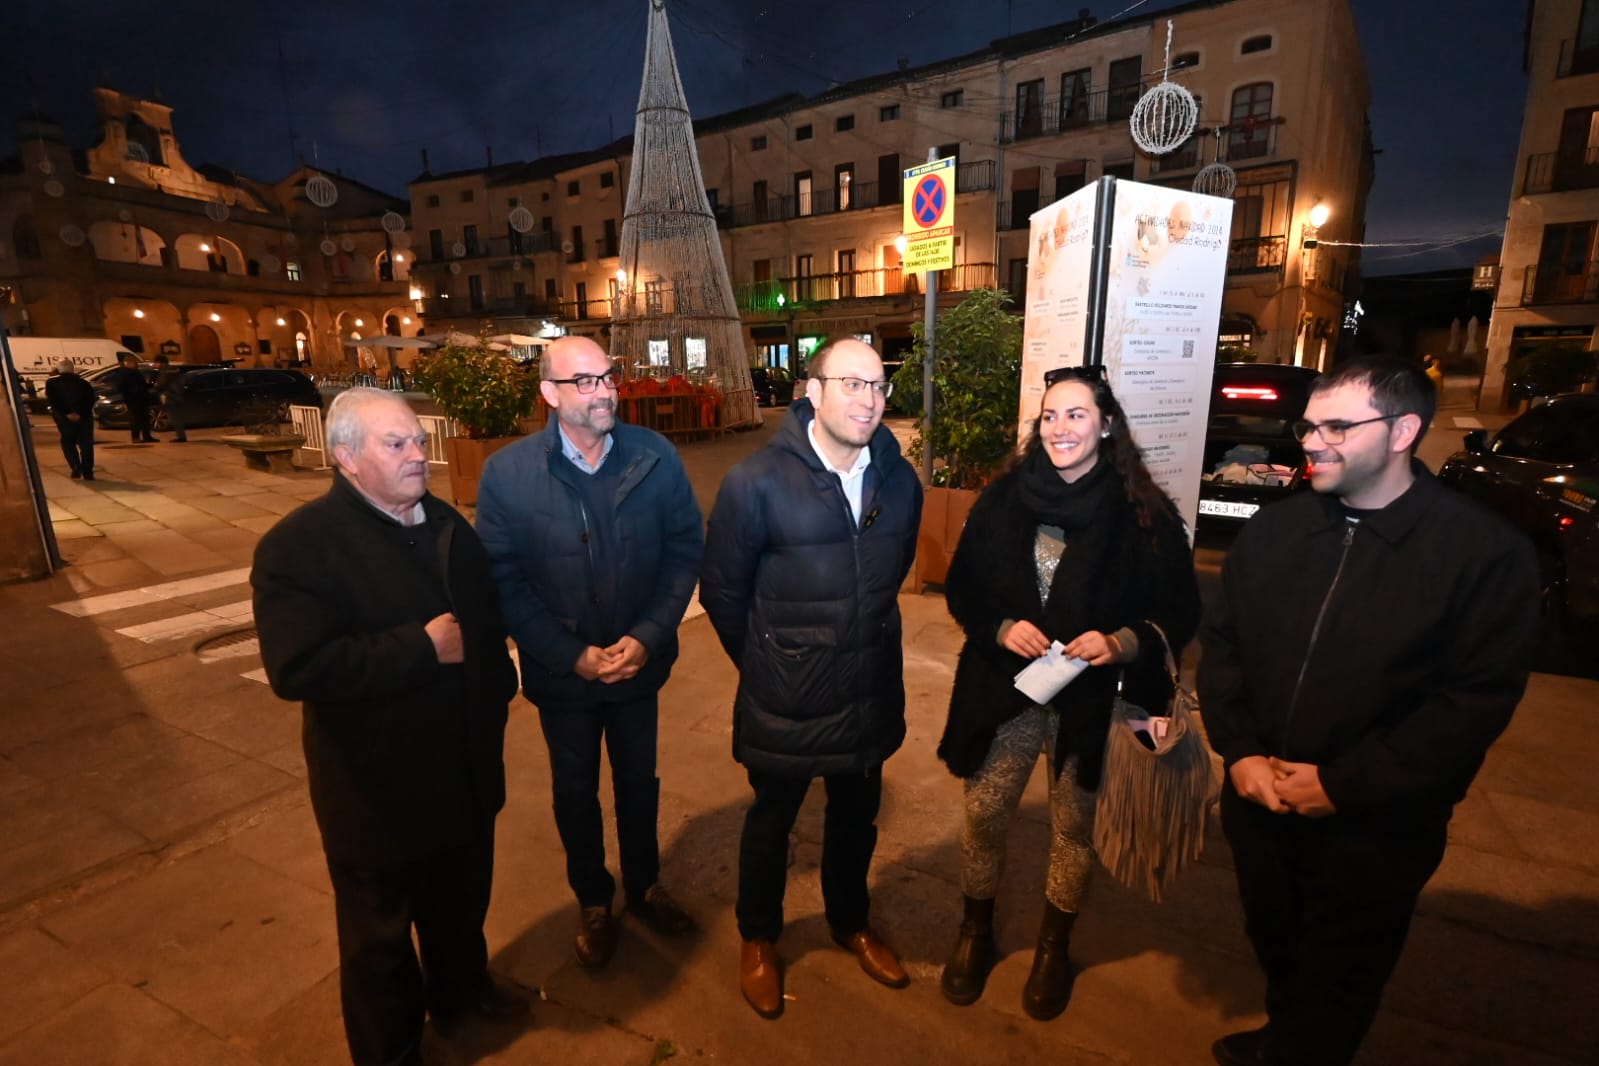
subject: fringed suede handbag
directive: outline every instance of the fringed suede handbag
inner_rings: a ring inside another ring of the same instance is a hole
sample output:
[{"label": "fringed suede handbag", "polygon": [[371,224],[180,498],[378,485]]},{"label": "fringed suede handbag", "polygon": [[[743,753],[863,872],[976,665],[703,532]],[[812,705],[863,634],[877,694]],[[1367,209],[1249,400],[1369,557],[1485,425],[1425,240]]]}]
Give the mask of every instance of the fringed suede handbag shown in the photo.
[{"label": "fringed suede handbag", "polygon": [[1159,903],[1163,892],[1185,867],[1200,858],[1210,800],[1215,793],[1213,764],[1195,718],[1197,699],[1180,686],[1177,665],[1161,628],[1149,622],[1162,641],[1166,668],[1173,684],[1173,696],[1163,715],[1157,716],[1124,700],[1120,678],[1113,709],[1095,815],[1094,844],[1101,863],[1117,880]]}]

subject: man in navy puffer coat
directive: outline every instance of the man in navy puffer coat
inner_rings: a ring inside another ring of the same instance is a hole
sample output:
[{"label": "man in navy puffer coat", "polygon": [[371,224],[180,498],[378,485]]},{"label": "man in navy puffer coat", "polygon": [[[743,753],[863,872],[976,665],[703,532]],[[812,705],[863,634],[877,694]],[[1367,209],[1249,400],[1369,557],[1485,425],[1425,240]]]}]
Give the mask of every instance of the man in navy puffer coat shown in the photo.
[{"label": "man in navy puffer coat", "polygon": [[835,940],[854,953],[869,976],[893,987],[908,981],[895,953],[869,930],[867,875],[875,843],[883,764],[905,738],[901,629],[897,594],[913,560],[922,499],[921,485],[890,432],[880,425],[888,390],[880,357],[868,344],[844,339],[821,349],[811,360],[805,399],[795,402],[774,441],[728,474],[711,515],[700,597],[724,647],[741,673],[734,711],[734,750],[756,793],[742,833],[737,918],[744,942],[740,973],[743,995],[763,1017],[782,1013],[782,985],[775,944],[782,927],[789,833],[813,778],[824,778],[828,797],[821,871],[826,913]]}]

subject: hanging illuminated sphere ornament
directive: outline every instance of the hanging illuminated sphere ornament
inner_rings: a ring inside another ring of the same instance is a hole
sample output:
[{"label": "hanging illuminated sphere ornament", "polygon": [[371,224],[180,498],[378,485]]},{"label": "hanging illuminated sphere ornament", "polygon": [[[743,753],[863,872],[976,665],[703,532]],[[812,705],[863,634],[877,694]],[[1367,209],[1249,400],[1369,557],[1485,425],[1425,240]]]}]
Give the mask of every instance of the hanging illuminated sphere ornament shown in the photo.
[{"label": "hanging illuminated sphere ornament", "polygon": [[53,162],[48,159],[41,159],[37,165],[39,171],[47,176],[53,174],[55,168]]},{"label": "hanging illuminated sphere ornament", "polygon": [[404,217],[395,211],[388,211],[381,216],[380,223],[384,231],[392,235],[404,231],[406,224]]},{"label": "hanging illuminated sphere ornament", "polygon": [[1148,154],[1159,155],[1167,154],[1182,145],[1192,134],[1197,123],[1198,105],[1192,94],[1183,86],[1167,81],[1162,81],[1139,99],[1130,118],[1131,135],[1139,148]]},{"label": "hanging illuminated sphere ornament", "polygon": [[224,201],[217,199],[207,203],[205,209],[206,214],[212,221],[220,223],[226,220],[229,215],[229,207]]},{"label": "hanging illuminated sphere ornament", "polygon": [[356,242],[351,236],[344,236],[339,243],[342,250],[349,253],[353,253],[357,247]]},{"label": "hanging illuminated sphere ornament", "polygon": [[1235,171],[1225,163],[1215,162],[1203,168],[1196,176],[1192,187],[1194,192],[1221,198],[1230,198],[1237,187],[1237,176]]},{"label": "hanging illuminated sphere ornament", "polygon": [[337,253],[338,248],[335,242],[330,238],[326,238],[320,243],[319,247],[321,252],[324,256],[331,257]]},{"label": "hanging illuminated sphere ornament", "polygon": [[451,247],[451,252],[453,256],[458,257],[465,256],[467,249],[465,243],[461,241],[455,241]]},{"label": "hanging illuminated sphere ornament", "polygon": [[1168,80],[1174,23],[1168,19],[1164,69],[1162,81],[1139,99],[1130,117],[1130,127],[1132,138],[1140,149],[1152,155],[1167,154],[1182,145],[1193,134],[1198,118],[1198,103],[1187,89]]},{"label": "hanging illuminated sphere ornament", "polygon": [[510,211],[507,217],[508,224],[519,233],[526,233],[532,230],[535,223],[534,217],[530,210],[522,206],[518,206]]},{"label": "hanging illuminated sphere ornament", "polygon": [[47,195],[53,198],[59,198],[63,196],[65,191],[64,186],[59,180],[52,178],[43,183],[43,189]]},{"label": "hanging illuminated sphere ornament", "polygon": [[338,200],[338,188],[332,180],[321,174],[316,174],[305,183],[305,193],[308,200],[316,206],[323,208],[331,207]]},{"label": "hanging illuminated sphere ornament", "polygon": [[459,275],[461,272],[461,264],[453,262],[449,264],[449,270],[452,275]]},{"label": "hanging illuminated sphere ornament", "polygon": [[73,224],[69,224],[62,227],[59,232],[59,236],[62,242],[70,247],[78,247],[84,244],[86,240],[86,234],[81,228]]},{"label": "hanging illuminated sphere ornament", "polygon": [[267,254],[261,261],[261,265],[264,271],[270,274],[276,274],[281,268],[281,262],[278,256],[271,254]]}]

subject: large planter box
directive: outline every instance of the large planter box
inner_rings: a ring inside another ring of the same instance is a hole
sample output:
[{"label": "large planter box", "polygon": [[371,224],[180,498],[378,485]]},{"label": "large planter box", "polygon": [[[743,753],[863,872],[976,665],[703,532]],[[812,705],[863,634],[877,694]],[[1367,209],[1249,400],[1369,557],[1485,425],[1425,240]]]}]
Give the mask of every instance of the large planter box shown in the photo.
[{"label": "large planter box", "polygon": [[946,580],[949,566],[968,516],[979,495],[978,490],[932,487],[926,489],[917,544],[916,563],[916,581],[919,588],[928,584],[942,585]]},{"label": "large planter box", "polygon": [[450,495],[457,506],[476,506],[477,488],[484,464],[491,454],[523,438],[519,436],[479,439],[452,436],[445,439],[446,456],[449,466]]}]

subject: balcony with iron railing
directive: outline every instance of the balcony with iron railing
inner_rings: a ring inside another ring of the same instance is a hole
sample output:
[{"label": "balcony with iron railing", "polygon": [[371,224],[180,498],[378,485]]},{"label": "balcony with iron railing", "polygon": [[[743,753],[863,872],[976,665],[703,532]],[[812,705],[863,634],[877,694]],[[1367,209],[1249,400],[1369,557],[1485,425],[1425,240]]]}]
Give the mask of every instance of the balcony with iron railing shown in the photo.
[{"label": "balcony with iron railing", "polygon": [[1041,98],[1036,105],[1004,112],[1002,125],[1002,143],[1010,143],[1128,118],[1143,90],[1143,85],[1132,85]]},{"label": "balcony with iron railing", "polygon": [[[720,228],[734,228],[892,206],[900,206],[902,186],[898,181],[884,187],[879,182],[857,182],[844,187],[816,188],[804,197],[794,194],[770,196],[763,200],[741,202],[730,205],[718,205],[714,212]],[[958,164],[955,185],[957,195],[988,191],[995,187],[995,163],[991,159]]]},{"label": "balcony with iron railing", "polygon": [[1595,188],[1599,188],[1599,149],[1583,148],[1536,154],[1528,156],[1522,194],[1530,195]]},{"label": "balcony with iron railing", "polygon": [[[892,297],[920,292],[921,284],[918,276],[895,267],[785,278],[740,284],[734,287],[735,303],[741,312],[769,313],[806,308],[832,301]],[[958,264],[953,270],[939,271],[939,290],[945,292],[958,292],[996,285],[996,266],[992,263]]]},{"label": "balcony with iron railing", "polygon": [[453,242],[440,248],[429,248],[425,255],[419,253],[419,259],[425,263],[445,263],[464,259],[501,258],[558,251],[561,244],[561,238],[555,233],[541,231],[524,234],[487,238],[478,238],[473,241],[462,241],[463,253],[455,256]]},{"label": "balcony with iron railing", "polygon": [[1599,302],[1599,263],[1578,260],[1571,262],[1527,266],[1525,273],[1521,302],[1523,306],[1554,304],[1579,304]]},{"label": "balcony with iron railing", "polygon": [[1280,271],[1284,265],[1288,238],[1279,235],[1242,238],[1235,238],[1231,241],[1227,269],[1229,274],[1258,273]]}]

